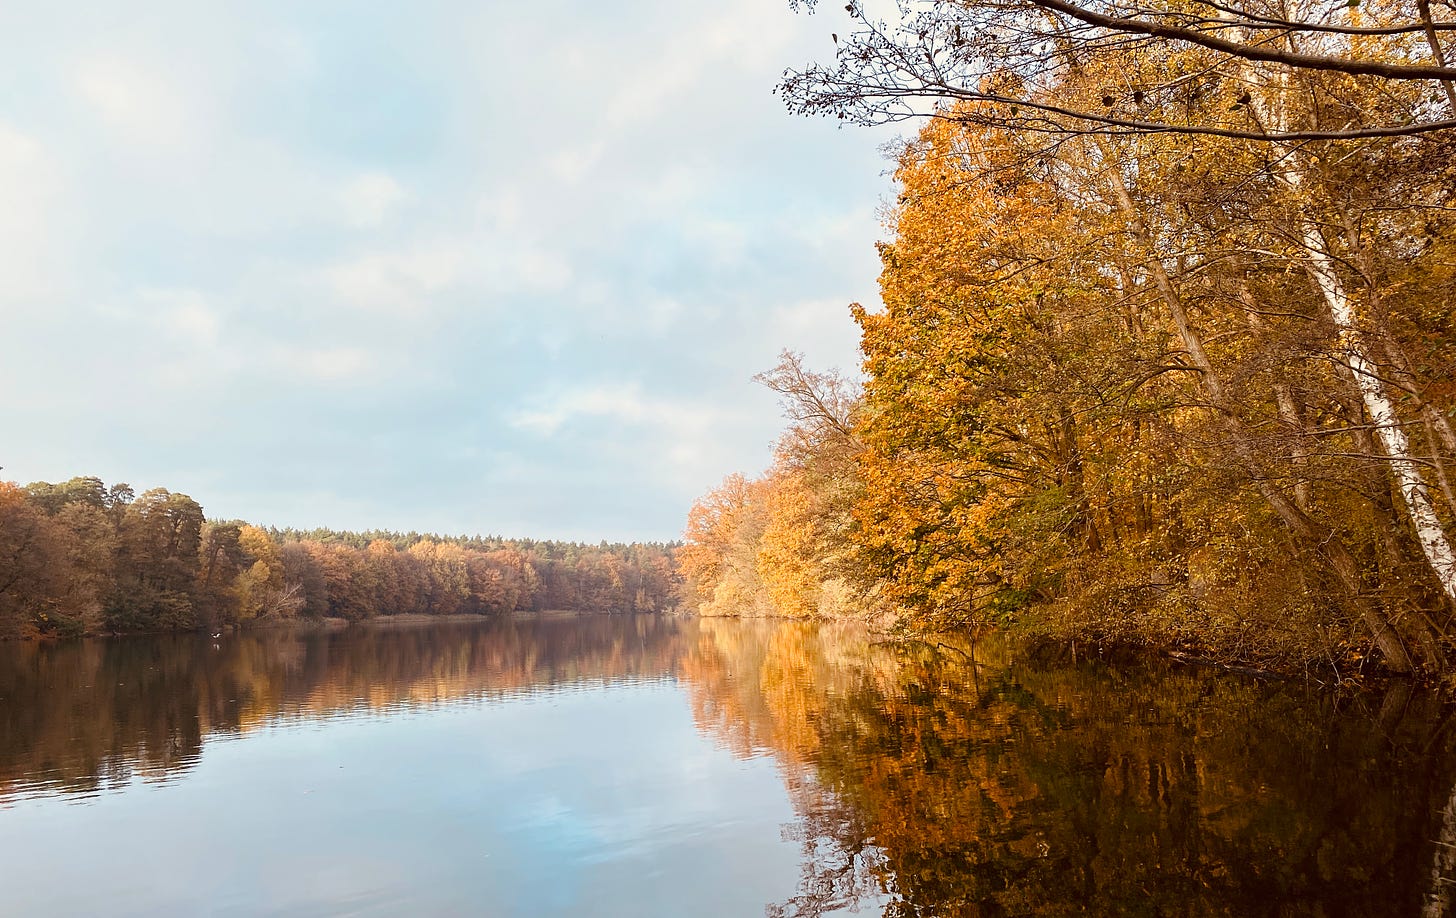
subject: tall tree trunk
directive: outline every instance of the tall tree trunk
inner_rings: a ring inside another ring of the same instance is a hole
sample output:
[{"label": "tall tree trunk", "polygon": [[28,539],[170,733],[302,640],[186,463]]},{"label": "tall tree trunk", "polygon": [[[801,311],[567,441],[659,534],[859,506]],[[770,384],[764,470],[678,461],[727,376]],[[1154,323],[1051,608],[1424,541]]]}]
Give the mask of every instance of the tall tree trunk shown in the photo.
[{"label": "tall tree trunk", "polygon": [[1379,298],[1375,263],[1354,222],[1347,213],[1342,216],[1346,241],[1354,255],[1354,261],[1363,278],[1368,304],[1366,319],[1370,326],[1370,342],[1383,358],[1382,367],[1388,377],[1413,405],[1423,423],[1430,446],[1430,461],[1450,510],[1456,514],[1456,496],[1446,469],[1442,452],[1456,454],[1456,431],[1442,412],[1426,399],[1405,352],[1390,330],[1384,305]]},{"label": "tall tree trunk", "polygon": [[1065,470],[1065,482],[1070,500],[1076,509],[1078,526],[1082,537],[1084,551],[1098,555],[1102,549],[1101,539],[1085,485],[1084,466],[1078,441],[1078,434],[1075,416],[1065,405],[1059,411],[1059,425],[1054,430],[1053,441],[1056,445],[1058,465]]},{"label": "tall tree trunk", "polygon": [[1213,407],[1217,410],[1228,442],[1238,462],[1252,478],[1261,495],[1285,525],[1294,533],[1305,551],[1316,551],[1325,558],[1348,600],[1366,624],[1391,669],[1404,673],[1412,672],[1416,666],[1395,626],[1366,598],[1358,562],[1334,532],[1303,511],[1273,485],[1262,472],[1245,426],[1233,406],[1221,377],[1207,355],[1200,335],[1192,326],[1183,303],[1162,262],[1156,256],[1150,232],[1123,179],[1115,160],[1102,146],[1115,206],[1120,210],[1139,245],[1150,273],[1200,379],[1200,384]]},{"label": "tall tree trunk", "polygon": [[[1456,603],[1456,556],[1439,519],[1419,467],[1411,453],[1409,442],[1380,369],[1367,348],[1360,316],[1338,272],[1329,245],[1308,207],[1301,205],[1308,164],[1301,150],[1283,143],[1274,177],[1290,193],[1294,228],[1304,250],[1304,267],[1325,303],[1338,334],[1338,342],[1372,422],[1416,536],[1431,571],[1449,602]],[[1253,105],[1264,120],[1282,130],[1287,126],[1288,72],[1280,70],[1276,86],[1268,87],[1271,97],[1254,92]]]},{"label": "tall tree trunk", "polygon": [[[1323,235],[1307,210],[1299,207],[1298,229],[1305,252],[1305,267],[1324,300],[1339,334],[1339,343],[1371,420],[1420,545],[1431,570],[1449,600],[1456,603],[1456,557],[1439,518],[1385,382],[1363,343],[1357,311],[1339,276]],[[1298,167],[1288,165],[1279,172],[1288,190],[1297,193],[1304,182]],[[1291,151],[1285,164],[1292,162],[1297,154]]]},{"label": "tall tree trunk", "polygon": [[1431,462],[1451,513],[1456,514],[1456,494],[1446,467],[1445,455],[1456,455],[1456,432],[1443,412],[1435,405],[1426,400],[1405,353],[1377,316],[1377,340],[1381,343],[1390,376],[1414,404],[1424,426],[1431,449]]},{"label": "tall tree trunk", "polygon": [[[1306,513],[1311,511],[1312,503],[1308,467],[1309,432],[1302,409],[1291,387],[1286,383],[1278,382],[1273,384],[1276,409],[1279,419],[1296,445],[1291,451],[1290,461],[1295,471],[1293,491],[1296,505]],[[1244,278],[1237,281],[1240,301],[1243,305],[1245,318],[1251,329],[1257,334],[1263,333],[1267,327],[1257,308],[1257,301]]]}]

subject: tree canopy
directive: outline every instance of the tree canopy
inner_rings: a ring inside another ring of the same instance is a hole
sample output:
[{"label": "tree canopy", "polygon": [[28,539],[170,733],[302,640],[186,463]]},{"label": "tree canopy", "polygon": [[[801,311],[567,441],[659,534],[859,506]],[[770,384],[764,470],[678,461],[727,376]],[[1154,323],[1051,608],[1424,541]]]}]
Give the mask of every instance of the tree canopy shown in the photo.
[{"label": "tree canopy", "polygon": [[[1377,3],[1344,8],[1013,1],[904,3],[889,23],[851,3],[855,32],[838,38],[837,63],[788,73],[781,89],[793,108],[864,122],[930,115],[900,151],[880,259],[884,310],[851,308],[862,333],[864,385],[857,401],[833,397],[840,428],[802,391],[830,380],[801,368],[765,377],[786,398],[789,429],[774,465],[760,481],[744,481],[737,529],[732,574],[762,609],[826,615],[777,578],[852,587],[858,608],[924,627],[1006,623],[1084,638],[1149,642],[1223,656],[1345,669],[1376,657],[1394,670],[1449,674],[1456,581],[1453,415],[1456,411],[1455,259],[1452,105],[1445,66],[1453,29],[1423,6]],[[813,538],[769,540],[785,514]],[[720,569],[697,560],[699,603]],[[705,548],[690,528],[687,552]]]}]

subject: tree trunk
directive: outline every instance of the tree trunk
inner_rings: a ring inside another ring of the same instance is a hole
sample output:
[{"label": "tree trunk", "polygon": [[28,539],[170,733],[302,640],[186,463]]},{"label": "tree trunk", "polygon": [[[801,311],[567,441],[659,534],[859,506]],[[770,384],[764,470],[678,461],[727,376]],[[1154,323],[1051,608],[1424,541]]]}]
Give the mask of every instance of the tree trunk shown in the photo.
[{"label": "tree trunk", "polygon": [[[1456,603],[1456,556],[1445,533],[1418,465],[1411,454],[1409,441],[1378,367],[1370,358],[1362,340],[1356,310],[1339,277],[1322,232],[1302,208],[1298,218],[1300,237],[1306,252],[1305,267],[1325,301],[1339,334],[1339,341],[1394,478],[1425,558],[1448,600]],[[1298,192],[1303,178],[1292,165],[1279,172],[1290,191]],[[1296,154],[1291,152],[1285,163],[1291,162]]]},{"label": "tree trunk", "polygon": [[[1288,144],[1281,144],[1279,166],[1274,171],[1275,180],[1290,193],[1296,233],[1305,251],[1304,266],[1324,301],[1338,333],[1339,347],[1346,357],[1367,413],[1376,427],[1377,435],[1426,561],[1449,602],[1456,603],[1456,557],[1440,521],[1385,382],[1367,348],[1356,307],[1338,273],[1329,245],[1315,220],[1299,200],[1304,187],[1308,165],[1300,150]],[[1256,92],[1252,103],[1263,119],[1282,131],[1288,121],[1284,97],[1288,90],[1288,73],[1280,70],[1277,85],[1271,88],[1272,100]]]},{"label": "tree trunk", "polygon": [[1369,628],[1390,669],[1407,674],[1416,667],[1397,630],[1366,597],[1357,561],[1337,535],[1298,507],[1263,476],[1251,446],[1249,435],[1227,395],[1227,390],[1208,357],[1200,336],[1191,325],[1180,296],[1155,252],[1149,232],[1112,157],[1105,156],[1115,203],[1126,219],[1143,252],[1145,261],[1194,367],[1198,370],[1202,388],[1219,415],[1234,456],[1253,480],[1262,497],[1297,538],[1305,552],[1312,550],[1324,557],[1349,601]]}]

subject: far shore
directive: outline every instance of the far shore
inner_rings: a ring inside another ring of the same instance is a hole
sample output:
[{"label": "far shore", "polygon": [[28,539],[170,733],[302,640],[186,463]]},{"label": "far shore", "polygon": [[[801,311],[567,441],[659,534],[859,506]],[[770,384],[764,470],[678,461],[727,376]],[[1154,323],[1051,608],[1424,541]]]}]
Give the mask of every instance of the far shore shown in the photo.
[{"label": "far shore", "polygon": [[378,616],[355,620],[338,617],[308,618],[303,617],[266,619],[222,626],[220,632],[213,632],[206,626],[189,629],[162,631],[98,631],[69,635],[31,633],[0,636],[0,642],[51,642],[78,639],[92,639],[198,633],[233,634],[259,630],[290,629],[312,631],[334,631],[354,627],[387,628],[424,626],[445,623],[461,623],[495,621],[514,619],[570,618],[603,615],[632,614],[677,614],[670,610],[662,613],[625,613],[606,611],[551,609],[547,610],[514,610],[510,612],[481,614],[461,613],[438,615],[411,613]]},{"label": "far shore", "polygon": [[510,618],[566,618],[627,613],[596,611],[552,609],[548,610],[516,610],[504,613],[458,613],[439,615],[416,613],[377,616],[355,620],[335,617],[279,619],[253,622],[231,627],[230,632],[241,632],[269,628],[298,628],[328,630],[336,630],[354,627],[384,628],[417,626],[447,623],[461,623],[495,621]]}]

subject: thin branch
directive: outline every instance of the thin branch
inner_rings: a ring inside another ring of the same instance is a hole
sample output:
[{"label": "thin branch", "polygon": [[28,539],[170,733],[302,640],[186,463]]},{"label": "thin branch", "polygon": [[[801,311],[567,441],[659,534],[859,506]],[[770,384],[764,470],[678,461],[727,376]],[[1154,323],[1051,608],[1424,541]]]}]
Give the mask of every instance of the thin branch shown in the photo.
[{"label": "thin branch", "polygon": [[1088,24],[1114,30],[1190,43],[1244,59],[1284,64],[1292,67],[1403,80],[1456,80],[1456,68],[1422,64],[1401,64],[1297,53],[1263,45],[1253,45],[1225,40],[1201,31],[1142,20],[1103,15],[1084,8],[1067,0],[1029,0],[1032,4],[1045,9],[1053,10]]}]

